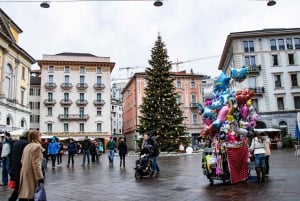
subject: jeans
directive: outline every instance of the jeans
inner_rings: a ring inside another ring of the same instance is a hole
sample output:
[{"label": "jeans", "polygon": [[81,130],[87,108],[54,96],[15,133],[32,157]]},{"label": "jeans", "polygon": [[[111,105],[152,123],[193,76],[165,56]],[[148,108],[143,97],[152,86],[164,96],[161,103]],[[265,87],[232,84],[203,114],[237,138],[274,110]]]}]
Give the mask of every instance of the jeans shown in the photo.
[{"label": "jeans", "polygon": [[123,161],[123,167],[125,167],[125,158],[126,154],[119,154],[120,158],[120,168],[122,164]]},{"label": "jeans", "polygon": [[153,157],[151,158],[152,166],[152,171],[156,173],[159,172],[160,172],[160,171],[157,161],[157,157]]},{"label": "jeans", "polygon": [[9,168],[9,157],[5,157],[3,158],[2,159],[2,183],[5,185],[9,184],[8,183],[8,178],[9,170],[8,172]]},{"label": "jeans", "polygon": [[55,167],[56,157],[57,154],[50,154],[50,155],[52,162],[52,168],[54,168]]},{"label": "jeans", "polygon": [[89,150],[82,150],[83,154],[83,164],[81,165],[85,165],[86,157],[87,159],[87,164],[90,165],[90,154]]},{"label": "jeans", "polygon": [[112,163],[113,163],[114,157],[114,150],[109,150],[108,159],[109,157],[109,162]]},{"label": "jeans", "polygon": [[74,165],[74,153],[69,153],[68,156],[68,166],[70,164],[70,160],[72,160],[72,165]]},{"label": "jeans", "polygon": [[255,154],[255,168],[265,168],[265,154]]}]

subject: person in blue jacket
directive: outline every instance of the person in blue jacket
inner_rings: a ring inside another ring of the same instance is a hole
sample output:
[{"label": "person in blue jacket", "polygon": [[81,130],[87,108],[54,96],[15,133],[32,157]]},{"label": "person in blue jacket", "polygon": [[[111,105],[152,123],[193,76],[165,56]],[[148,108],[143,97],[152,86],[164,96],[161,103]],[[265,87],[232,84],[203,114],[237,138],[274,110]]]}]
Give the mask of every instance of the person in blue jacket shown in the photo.
[{"label": "person in blue jacket", "polygon": [[51,141],[48,145],[48,155],[50,155],[52,163],[52,169],[56,169],[55,168],[56,157],[60,149],[60,145],[58,143],[55,139],[54,136],[52,139],[51,137]]}]

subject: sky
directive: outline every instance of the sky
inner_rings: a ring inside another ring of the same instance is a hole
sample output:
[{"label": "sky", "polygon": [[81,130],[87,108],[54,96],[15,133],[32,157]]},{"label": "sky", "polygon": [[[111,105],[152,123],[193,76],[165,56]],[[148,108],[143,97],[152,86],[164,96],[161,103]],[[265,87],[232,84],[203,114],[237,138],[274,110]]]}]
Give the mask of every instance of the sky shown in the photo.
[{"label": "sky", "polygon": [[[276,0],[277,4],[272,7],[267,6],[267,0],[163,0],[163,6],[159,7],[152,6],[154,1],[112,1],[106,0],[83,2],[50,2],[50,8],[46,9],[40,7],[40,2],[6,2],[0,1],[0,6],[6,13],[23,31],[19,38],[19,45],[37,60],[42,59],[42,54],[55,54],[63,52],[91,53],[97,56],[110,57],[116,64],[111,77],[116,80],[128,77],[134,73],[143,71],[145,67],[149,66],[148,61],[151,55],[151,51],[159,33],[166,45],[170,61],[186,61],[201,58],[213,57],[208,59],[201,59],[174,66],[173,70],[185,70],[189,73],[192,68],[194,73],[209,75],[215,77],[219,75],[218,64],[228,35],[232,32],[248,31],[269,28],[300,28],[299,18],[300,0]],[[129,70],[118,70],[125,67],[139,67]],[[32,68],[37,68],[36,63]]]}]

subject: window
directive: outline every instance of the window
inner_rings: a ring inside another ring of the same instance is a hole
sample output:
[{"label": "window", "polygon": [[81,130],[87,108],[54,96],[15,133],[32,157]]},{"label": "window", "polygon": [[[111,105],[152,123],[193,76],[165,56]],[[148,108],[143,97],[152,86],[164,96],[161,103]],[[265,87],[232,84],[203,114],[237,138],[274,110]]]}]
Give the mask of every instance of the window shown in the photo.
[{"label": "window", "polygon": [[300,49],[300,38],[295,38],[294,41],[295,45],[295,49]]},{"label": "window", "polygon": [[52,116],[52,108],[50,107],[48,107],[48,114],[47,112],[48,116]]},{"label": "window", "polygon": [[292,53],[290,54],[288,54],[288,59],[289,65],[294,65],[295,63],[294,54]]},{"label": "window", "polygon": [[70,71],[70,70],[69,66],[65,66],[64,71],[65,73],[69,73]]},{"label": "window", "polygon": [[198,123],[198,113],[193,113],[192,120],[193,118],[192,122],[193,120],[193,125],[197,125]]},{"label": "window", "polygon": [[196,103],[197,102],[196,95],[197,94],[193,94],[191,95],[192,103]]},{"label": "window", "polygon": [[101,107],[97,107],[97,116],[101,116],[102,112]]},{"label": "window", "polygon": [[80,67],[80,73],[85,73],[85,67]]},{"label": "window", "polygon": [[84,93],[80,93],[79,96],[80,94],[80,101],[84,101]]},{"label": "window", "polygon": [[33,120],[33,115],[30,115],[30,123],[34,123]]},{"label": "window", "polygon": [[55,72],[54,71],[54,67],[53,66],[49,66],[48,68],[48,72],[51,73]]},{"label": "window", "polygon": [[80,132],[84,132],[84,125],[85,124],[81,123],[80,122],[79,127]]},{"label": "window", "polygon": [[282,87],[281,80],[281,75],[274,75],[275,83],[275,87],[278,88]]},{"label": "window", "polygon": [[255,66],[256,64],[255,60],[255,56],[245,56],[245,65],[248,66]]},{"label": "window", "polygon": [[36,95],[39,96],[40,96],[40,89],[37,89],[36,92],[37,92]]},{"label": "window", "polygon": [[252,99],[252,105],[256,112],[260,112],[259,111],[258,99]]},{"label": "window", "polygon": [[101,76],[97,76],[97,84],[101,84]]},{"label": "window", "polygon": [[298,85],[298,83],[297,74],[291,74],[291,83],[293,87],[299,86]]},{"label": "window", "polygon": [[97,100],[97,101],[101,101],[101,93],[97,93],[97,98],[96,96]]},{"label": "window", "polygon": [[68,123],[64,123],[64,132],[68,132],[69,130],[69,124]]},{"label": "window", "polygon": [[79,115],[82,119],[84,116],[84,108],[79,108]]},{"label": "window", "polygon": [[121,114],[118,115],[120,120],[122,118],[122,114]]},{"label": "window", "polygon": [[48,133],[51,133],[52,131],[52,124],[50,123],[47,124],[47,129]]},{"label": "window", "polygon": [[10,117],[7,117],[6,120],[6,125],[11,125],[11,121]]},{"label": "window", "polygon": [[196,88],[195,82],[193,81],[191,81],[191,88]]},{"label": "window", "polygon": [[64,116],[68,116],[69,114],[69,108],[65,107],[64,108]]},{"label": "window", "polygon": [[37,110],[41,109],[40,108],[40,102],[37,102],[36,107]]},{"label": "window", "polygon": [[64,101],[68,101],[69,99],[69,93],[64,93]]},{"label": "window", "polygon": [[25,99],[24,101],[25,98],[25,90],[22,86],[21,89],[21,105],[25,105],[24,104]]},{"label": "window", "polygon": [[277,50],[276,41],[275,39],[271,39],[270,42],[270,47],[272,51],[276,51]]},{"label": "window", "polygon": [[291,38],[287,38],[286,41],[286,45],[287,49],[293,49],[292,39]]},{"label": "window", "polygon": [[256,77],[254,76],[249,76],[249,88],[254,88],[255,90],[256,86]]},{"label": "window", "polygon": [[278,66],[278,55],[272,55],[272,62],[273,66]]},{"label": "window", "polygon": [[97,123],[97,132],[101,132],[102,130],[102,124],[101,123]]},{"label": "window", "polygon": [[283,97],[279,97],[278,96],[277,101],[278,110],[284,110],[284,101]]},{"label": "window", "polygon": [[33,108],[33,102],[30,101],[29,104],[30,109],[32,110]]},{"label": "window", "polygon": [[96,72],[97,74],[101,74],[102,70],[101,72],[101,67],[97,67]]},{"label": "window", "polygon": [[177,88],[181,88],[181,81],[177,81]]},{"label": "window", "polygon": [[22,67],[22,79],[25,80],[25,67]]},{"label": "window", "polygon": [[295,109],[300,109],[300,96],[294,96],[294,101]]},{"label": "window", "polygon": [[25,120],[21,120],[21,128],[24,128],[25,126]]},{"label": "window", "polygon": [[54,93],[50,92],[48,94],[48,101],[52,101],[53,99],[53,94]]},{"label": "window", "polygon": [[284,40],[282,39],[278,39],[278,44],[279,50],[285,50]]},{"label": "window", "polygon": [[65,75],[64,79],[64,83],[68,84],[70,80],[69,75]]},{"label": "window", "polygon": [[243,42],[244,48],[244,52],[254,52],[254,45],[253,41],[245,41]]},{"label": "window", "polygon": [[33,96],[34,92],[34,89],[32,88],[30,88],[30,92],[29,95]]},{"label": "window", "polygon": [[84,84],[85,80],[85,77],[84,76],[80,76],[80,84]]},{"label": "window", "polygon": [[177,101],[178,104],[181,104],[182,102],[182,95],[180,94],[178,94]]}]

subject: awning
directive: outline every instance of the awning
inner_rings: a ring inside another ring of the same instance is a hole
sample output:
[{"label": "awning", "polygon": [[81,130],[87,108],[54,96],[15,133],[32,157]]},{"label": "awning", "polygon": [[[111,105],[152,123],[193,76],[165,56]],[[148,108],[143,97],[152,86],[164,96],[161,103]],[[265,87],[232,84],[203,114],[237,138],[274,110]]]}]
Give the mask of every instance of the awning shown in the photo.
[{"label": "awning", "polygon": [[255,132],[280,132],[281,130],[280,129],[270,128],[264,128],[262,129],[254,129]]}]

